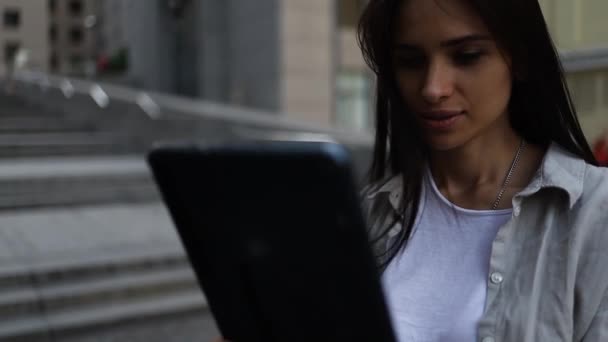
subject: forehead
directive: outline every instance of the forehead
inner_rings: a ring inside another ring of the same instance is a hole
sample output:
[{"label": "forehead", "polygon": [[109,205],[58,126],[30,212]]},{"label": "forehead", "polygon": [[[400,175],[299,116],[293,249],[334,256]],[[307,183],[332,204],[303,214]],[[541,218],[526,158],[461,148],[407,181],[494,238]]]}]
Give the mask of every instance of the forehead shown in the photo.
[{"label": "forehead", "polygon": [[474,34],[489,34],[488,30],[480,17],[470,6],[467,1],[461,0],[404,0],[400,6],[396,24],[396,39],[402,41],[406,41],[414,43],[430,43],[443,41],[447,39]]}]

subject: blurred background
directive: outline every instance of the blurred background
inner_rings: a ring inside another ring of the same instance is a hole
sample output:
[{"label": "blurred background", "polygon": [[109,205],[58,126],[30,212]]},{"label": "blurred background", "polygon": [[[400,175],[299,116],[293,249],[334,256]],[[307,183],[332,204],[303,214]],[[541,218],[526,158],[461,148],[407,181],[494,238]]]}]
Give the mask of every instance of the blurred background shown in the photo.
[{"label": "blurred background", "polygon": [[[202,144],[252,139],[329,140],[345,144],[352,152],[357,176],[361,178],[369,161],[373,130],[373,76],[364,64],[355,39],[356,24],[365,0],[0,0],[0,341],[208,341],[218,334],[145,162],[144,155],[154,143],[195,140]],[[599,157],[607,158],[608,100],[608,26],[603,21],[608,5],[606,0],[539,0],[560,53],[583,129]]]}]

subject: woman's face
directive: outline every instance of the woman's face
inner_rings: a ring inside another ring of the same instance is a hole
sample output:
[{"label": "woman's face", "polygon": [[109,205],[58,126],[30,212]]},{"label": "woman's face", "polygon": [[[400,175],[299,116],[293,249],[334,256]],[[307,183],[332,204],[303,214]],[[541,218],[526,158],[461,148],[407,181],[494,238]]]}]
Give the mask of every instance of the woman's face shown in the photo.
[{"label": "woman's face", "polygon": [[423,130],[426,139],[432,149],[444,151],[460,147],[474,140],[502,139],[510,128],[507,109],[511,94],[512,78],[509,63],[499,49],[479,16],[462,0],[404,0],[398,14],[394,50],[394,59],[397,84],[408,108],[415,115]]}]

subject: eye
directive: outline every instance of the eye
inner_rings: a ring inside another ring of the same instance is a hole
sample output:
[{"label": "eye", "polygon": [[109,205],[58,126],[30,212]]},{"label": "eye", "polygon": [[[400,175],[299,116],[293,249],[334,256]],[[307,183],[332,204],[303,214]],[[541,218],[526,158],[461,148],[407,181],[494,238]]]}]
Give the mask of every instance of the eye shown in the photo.
[{"label": "eye", "polygon": [[468,66],[473,65],[479,61],[484,54],[484,52],[479,50],[474,50],[470,51],[467,51],[455,53],[452,58],[453,58],[454,63],[457,65],[464,66]]}]

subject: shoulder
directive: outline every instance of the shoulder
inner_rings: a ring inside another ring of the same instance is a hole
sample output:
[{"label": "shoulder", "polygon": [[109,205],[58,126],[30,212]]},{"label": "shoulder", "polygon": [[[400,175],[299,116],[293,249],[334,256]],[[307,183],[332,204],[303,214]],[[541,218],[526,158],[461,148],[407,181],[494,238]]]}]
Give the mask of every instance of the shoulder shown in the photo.
[{"label": "shoulder", "polygon": [[[608,263],[608,253],[606,253],[606,246],[608,246],[608,169],[586,164],[584,173],[582,191],[578,200],[572,207],[565,223],[570,228],[569,241],[570,247],[579,252],[575,253],[579,258],[579,262],[588,266]],[[608,286],[608,273],[605,278],[606,285]],[[596,272],[597,268],[591,267],[592,272]]]},{"label": "shoulder", "polygon": [[[599,186],[599,190],[608,190],[608,167],[602,167],[586,164],[585,169],[584,181],[585,183],[584,191],[587,191],[595,189]],[[608,195],[608,192],[603,194]]]},{"label": "shoulder", "polygon": [[[608,168],[595,166],[588,163],[580,157],[568,152],[556,144],[552,144],[546,154],[539,172],[530,188],[532,193],[537,189],[558,189],[564,192],[568,197],[568,206],[570,210],[570,214],[579,219],[583,214],[585,219],[591,219],[597,217],[607,218],[608,211]],[[596,213],[591,217],[587,216],[592,212]],[[551,198],[544,197],[546,200]],[[603,209],[601,214],[600,209]]]},{"label": "shoulder", "polygon": [[608,243],[608,168],[595,166],[586,164],[583,189],[580,199],[578,218],[580,223],[589,227],[593,236],[594,241],[602,241],[603,246],[597,246],[603,250]]},{"label": "shoulder", "polygon": [[604,219],[604,223],[608,226],[608,168],[604,167],[598,167],[586,163],[585,168],[583,185],[580,200],[580,208],[588,208],[594,210],[596,214],[595,215]]},{"label": "shoulder", "polygon": [[385,210],[391,208],[396,210],[402,191],[402,177],[399,175],[390,175],[381,180],[370,183],[363,187],[360,193],[361,202],[367,217],[369,219],[373,212],[377,212],[379,207],[384,207]]},{"label": "shoulder", "polygon": [[531,213],[535,219],[527,222],[538,224],[544,221],[549,226],[553,227],[552,232],[560,231],[560,241],[568,240],[574,254],[593,257],[602,252],[602,260],[608,261],[608,253],[603,252],[608,242],[608,168],[594,166],[588,163],[580,157],[567,151],[556,144],[552,144],[546,153],[542,165],[527,191],[531,194],[539,193],[532,207],[535,212]]},{"label": "shoulder", "polygon": [[[570,255],[577,260],[572,264],[576,266],[577,287],[581,298],[587,303],[588,312],[582,315],[598,314],[607,309],[608,299],[608,273],[604,271],[608,260],[608,253],[605,252],[608,245],[608,168],[586,164],[585,168],[583,189],[579,201],[573,209],[573,214],[570,218],[571,222],[571,232],[568,244],[570,251]],[[604,319],[602,324],[607,324]],[[604,308],[600,307],[601,302]]]},{"label": "shoulder", "polygon": [[389,193],[401,190],[402,186],[402,179],[401,175],[390,175],[381,180],[369,183],[362,188],[361,192],[361,196],[368,199],[372,199],[376,198],[380,194],[385,193]]},{"label": "shoulder", "polygon": [[369,230],[372,235],[379,235],[386,227],[387,220],[393,219],[397,213],[397,209],[399,206],[400,198],[402,191],[402,177],[399,175],[391,175],[379,181],[370,183],[363,188],[360,193],[361,203],[365,220],[366,220]]},{"label": "shoulder", "polygon": [[401,224],[394,219],[399,215],[397,210],[402,190],[402,177],[399,175],[392,175],[376,182],[370,183],[362,189],[360,194],[364,217],[367,225],[367,230],[373,252],[381,265],[386,255],[386,244],[390,236],[389,231],[397,231],[401,229]]}]

